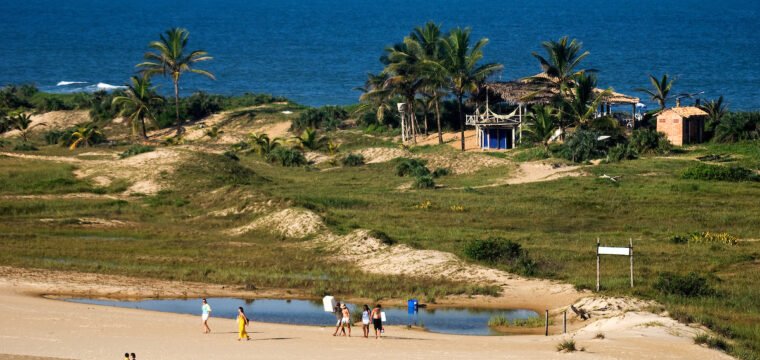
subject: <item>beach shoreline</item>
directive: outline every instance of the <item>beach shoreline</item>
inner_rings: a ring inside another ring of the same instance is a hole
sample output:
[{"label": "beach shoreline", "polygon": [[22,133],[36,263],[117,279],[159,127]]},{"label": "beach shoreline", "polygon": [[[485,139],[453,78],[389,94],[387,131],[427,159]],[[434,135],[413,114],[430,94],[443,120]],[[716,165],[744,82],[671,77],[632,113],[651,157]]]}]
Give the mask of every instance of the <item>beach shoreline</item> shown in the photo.
[{"label": "beach shoreline", "polygon": [[[136,352],[141,359],[201,359],[214,358],[237,359],[249,358],[253,350],[259,356],[274,359],[290,359],[301,358],[324,359],[340,356],[358,356],[371,359],[387,358],[450,359],[493,358],[548,359],[568,356],[555,350],[556,343],[572,337],[586,350],[569,356],[590,358],[682,358],[731,359],[728,355],[693,344],[691,330],[671,319],[648,313],[629,313],[579,324],[566,335],[463,336],[426,332],[399,326],[389,327],[383,340],[331,337],[332,327],[288,325],[257,322],[253,313],[252,342],[235,342],[235,320],[211,317],[212,335],[201,334],[199,316],[73,303],[47,298],[42,294],[61,296],[52,290],[68,287],[70,294],[95,296],[114,295],[119,293],[148,294],[163,285],[163,296],[183,293],[179,286],[172,290],[171,282],[102,275],[0,267],[0,301],[7,310],[0,327],[1,342],[0,359],[27,360],[26,356],[66,359],[95,359],[116,358],[125,352]],[[243,297],[252,293],[219,285],[181,283],[188,295],[202,288],[204,294]],[[604,332],[605,340],[593,339],[598,332]]]}]

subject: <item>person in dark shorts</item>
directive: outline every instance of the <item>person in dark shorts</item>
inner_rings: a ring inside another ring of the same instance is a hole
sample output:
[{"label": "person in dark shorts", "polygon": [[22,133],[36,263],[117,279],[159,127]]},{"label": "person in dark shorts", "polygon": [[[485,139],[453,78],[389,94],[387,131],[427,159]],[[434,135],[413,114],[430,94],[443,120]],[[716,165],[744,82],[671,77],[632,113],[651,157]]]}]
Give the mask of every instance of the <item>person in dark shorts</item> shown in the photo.
[{"label": "person in dark shorts", "polygon": [[377,304],[375,308],[372,311],[371,316],[374,329],[375,333],[376,339],[379,338],[383,328],[382,319],[382,312],[381,305]]},{"label": "person in dark shorts", "polygon": [[336,328],[334,333],[333,336],[337,336],[340,331],[342,331],[342,334],[345,335],[345,328],[342,327],[342,320],[343,316],[342,312],[341,303],[336,301],[336,305],[333,309],[333,314],[335,315],[336,319]]}]

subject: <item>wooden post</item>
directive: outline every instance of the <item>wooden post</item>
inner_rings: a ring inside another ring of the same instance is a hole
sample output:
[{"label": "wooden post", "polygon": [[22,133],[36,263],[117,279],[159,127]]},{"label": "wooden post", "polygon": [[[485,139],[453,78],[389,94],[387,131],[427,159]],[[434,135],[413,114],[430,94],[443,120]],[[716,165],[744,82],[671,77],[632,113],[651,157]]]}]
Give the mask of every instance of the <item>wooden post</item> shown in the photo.
[{"label": "wooden post", "polygon": [[567,332],[567,311],[566,309],[563,313],[563,334],[566,334]]},{"label": "wooden post", "polygon": [[597,253],[596,266],[596,291],[599,292],[600,290],[600,257],[599,253],[600,241],[598,237],[597,239],[597,248],[596,255]]},{"label": "wooden post", "polygon": [[633,270],[633,251],[632,238],[629,238],[629,244],[630,250],[629,254],[630,256],[630,283],[632,289],[634,287]]},{"label": "wooden post", "polygon": [[548,308],[545,312],[545,336],[548,336],[549,328],[549,312]]},{"label": "wooden post", "polygon": [[632,129],[633,131],[636,127],[636,106],[635,102],[632,106]]}]

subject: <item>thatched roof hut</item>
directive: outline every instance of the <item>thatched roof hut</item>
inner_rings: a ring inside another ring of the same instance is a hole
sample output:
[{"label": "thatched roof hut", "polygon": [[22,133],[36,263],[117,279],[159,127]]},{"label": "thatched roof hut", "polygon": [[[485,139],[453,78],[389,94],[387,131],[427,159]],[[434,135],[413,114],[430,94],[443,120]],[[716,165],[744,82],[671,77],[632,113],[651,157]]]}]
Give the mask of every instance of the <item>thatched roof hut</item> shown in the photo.
[{"label": "thatched roof hut", "polygon": [[[543,72],[532,76],[514,81],[504,82],[493,82],[485,84],[485,88],[488,94],[498,98],[502,101],[512,105],[523,104],[529,105],[550,103],[558,91],[540,82],[530,81],[530,79],[543,78],[549,81],[555,80]],[[640,102],[639,98],[612,91],[609,95],[605,97],[604,102],[610,104],[627,104],[634,105]],[[606,90],[597,88],[594,93],[601,94]]]}]

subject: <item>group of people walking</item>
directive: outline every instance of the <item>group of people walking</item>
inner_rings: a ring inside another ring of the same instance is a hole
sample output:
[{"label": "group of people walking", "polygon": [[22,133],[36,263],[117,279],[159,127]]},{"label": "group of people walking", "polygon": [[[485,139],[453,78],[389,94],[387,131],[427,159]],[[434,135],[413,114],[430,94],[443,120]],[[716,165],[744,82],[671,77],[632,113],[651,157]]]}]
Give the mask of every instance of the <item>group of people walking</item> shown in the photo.
[{"label": "group of people walking", "polygon": [[[375,338],[379,338],[384,332],[382,307],[379,303],[370,311],[369,305],[364,304],[361,318],[364,338],[368,338],[370,334],[370,322],[374,328]],[[337,302],[333,310],[337,321],[335,331],[332,336],[338,336],[339,332],[343,336],[351,337],[351,325],[352,323],[350,310],[345,303]],[[251,340],[246,329],[250,322],[242,307],[238,307],[238,312],[236,320],[238,327],[238,341],[245,339],[246,341]],[[211,332],[208,322],[212,310],[206,299],[203,297],[201,306],[202,318],[202,330],[205,335]]]},{"label": "group of people walking", "polygon": [[[365,338],[369,338],[370,328],[370,323],[372,323],[376,338],[379,338],[384,332],[382,314],[382,308],[380,304],[377,304],[371,311],[368,305],[364,304],[363,307],[361,319],[362,323],[363,335]],[[338,336],[339,332],[343,336],[351,337],[351,325],[352,323],[350,310],[345,303],[337,302],[333,310],[336,317],[336,329],[332,336]],[[346,327],[348,331],[346,334]]]},{"label": "group of people walking", "polygon": [[[246,329],[250,322],[244,311],[243,307],[238,307],[238,312],[236,320],[238,327],[238,341],[245,339],[247,341],[251,339],[247,332]],[[211,330],[208,324],[208,320],[212,311],[210,306],[204,297],[202,300],[202,330],[205,335],[211,332]]]}]

